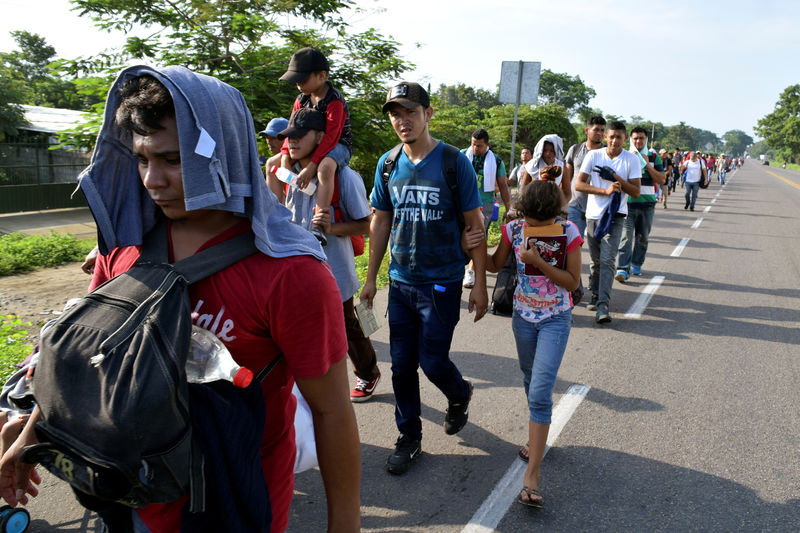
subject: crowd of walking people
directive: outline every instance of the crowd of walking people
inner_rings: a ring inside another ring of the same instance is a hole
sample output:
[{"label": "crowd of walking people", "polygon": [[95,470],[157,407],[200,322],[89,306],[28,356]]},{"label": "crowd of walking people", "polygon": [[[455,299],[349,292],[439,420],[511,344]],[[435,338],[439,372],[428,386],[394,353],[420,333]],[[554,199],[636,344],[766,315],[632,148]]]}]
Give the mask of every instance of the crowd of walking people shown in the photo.
[{"label": "crowd of walking people", "polygon": [[[282,79],[296,85],[299,92],[289,118],[274,118],[262,132],[271,154],[262,171],[252,119],[240,93],[216,79],[178,67],[132,67],[121,72],[112,88],[92,165],[79,180],[98,225],[99,253],[85,268],[93,273],[91,289],[137,265],[150,232],[164,231],[172,263],[243,234],[252,234],[256,252],[188,287],[194,322],[209,326],[239,364],[257,371],[271,363],[271,372],[257,384],[268,423],[254,453],[260,460],[243,466],[254,470],[269,496],[252,504],[269,509],[252,530],[284,531],[288,525],[296,453],[293,417],[298,399],[308,404],[327,501],[329,531],[359,531],[360,448],[353,403],[369,401],[382,379],[374,347],[364,333],[355,308],[375,306],[378,274],[385,252],[389,251],[388,329],[397,436],[384,467],[390,475],[404,475],[423,452],[419,368],[444,396],[446,411],[441,424],[446,435],[457,435],[467,424],[474,387],[450,357],[450,347],[460,315],[463,289],[468,289],[468,308],[477,323],[490,309],[486,274],[510,265],[515,272],[510,333],[514,336],[529,414],[527,440],[517,454],[528,463],[517,502],[541,509],[540,470],[552,414],[553,388],[573,323],[572,312],[583,290],[580,247],[587,242],[591,270],[587,281],[588,305],[599,325],[611,322],[612,285],[642,274],[658,202],[665,207],[678,182],[685,190],[685,209],[694,210],[699,190],[715,175],[722,185],[740,158],[651,149],[646,129],[594,116],[585,123],[586,140],[565,149],[561,137],[551,133],[521,151],[521,162],[508,174],[485,129],[473,131],[470,146],[458,149],[432,137],[429,127],[434,113],[427,91],[418,83],[402,81],[389,88],[382,109],[399,142],[377,161],[372,192],[366,190],[362,177],[348,166],[354,148],[347,102],[329,79],[330,63],[320,51],[308,47],[295,52]],[[146,500],[133,509],[90,486],[72,483],[80,504],[97,512],[110,532],[173,532],[185,525],[193,498],[188,485],[184,497],[170,501]],[[15,424],[0,461],[0,495],[13,506],[37,495],[39,477],[23,452],[48,436],[35,428],[55,416],[37,407]],[[364,252],[364,235],[369,237],[366,281],[359,287],[354,258]],[[490,224],[501,224],[501,240],[492,254],[486,250]],[[206,498],[204,516],[212,517],[230,502]],[[212,458],[226,471],[244,454]],[[352,363],[354,387],[348,386],[345,353]],[[64,474],[63,461],[47,468]],[[209,94],[216,106],[204,105]]]}]

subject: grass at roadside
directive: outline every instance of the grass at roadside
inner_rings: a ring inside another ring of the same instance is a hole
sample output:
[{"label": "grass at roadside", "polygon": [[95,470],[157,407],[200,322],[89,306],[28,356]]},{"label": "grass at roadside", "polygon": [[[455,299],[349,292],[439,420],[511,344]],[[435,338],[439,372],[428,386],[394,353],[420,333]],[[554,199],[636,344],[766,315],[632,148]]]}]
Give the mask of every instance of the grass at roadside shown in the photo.
[{"label": "grass at roadside", "polygon": [[21,233],[14,233],[0,236],[0,275],[10,275],[32,270],[42,267],[50,267],[72,261],[83,260],[86,255],[94,246],[95,242],[91,240],[86,241],[77,239],[74,235],[60,234],[53,232],[48,236],[28,236]]},{"label": "grass at roadside", "polygon": [[[786,169],[792,170],[795,171],[800,171],[800,165],[792,163],[791,163],[787,161],[786,164]],[[783,165],[783,161],[774,161],[769,164],[779,168]]]},{"label": "grass at roadside", "polygon": [[[370,241],[366,238],[364,254],[355,258],[355,264],[360,284],[363,286],[367,275],[369,259],[369,247]],[[387,251],[383,258],[381,265],[379,269],[376,283],[378,290],[388,284],[389,279],[388,272],[390,257],[387,245]],[[358,292],[355,296],[358,298]]]},{"label": "grass at roadside", "polygon": [[33,345],[29,340],[30,327],[34,327],[29,323],[23,323],[19,318],[14,315],[0,315],[0,383],[5,383],[9,377],[18,370],[16,365],[25,359],[31,353]]}]

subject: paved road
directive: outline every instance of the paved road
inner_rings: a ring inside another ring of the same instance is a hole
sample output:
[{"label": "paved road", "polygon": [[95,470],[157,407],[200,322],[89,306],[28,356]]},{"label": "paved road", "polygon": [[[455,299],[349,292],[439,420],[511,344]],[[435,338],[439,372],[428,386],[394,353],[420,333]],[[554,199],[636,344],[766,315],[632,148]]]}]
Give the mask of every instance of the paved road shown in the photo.
[{"label": "paved road", "polygon": [[[749,162],[722,189],[715,183],[701,193],[696,212],[683,211],[681,198],[673,196],[668,209],[658,209],[644,276],[613,288],[611,311],[615,321],[606,327],[594,325],[593,315],[582,306],[575,310],[575,323],[556,387],[557,412],[564,414],[567,401],[579,402],[580,397],[565,393],[576,383],[590,387],[544,460],[542,487],[547,506],[541,512],[509,504],[509,493],[521,485],[521,464],[516,458],[517,447],[526,439],[527,412],[509,319],[489,315],[475,326],[464,310],[453,345],[454,360],[476,387],[469,425],[456,436],[446,436],[441,427],[447,401],[423,378],[423,454],[407,475],[392,478],[382,468],[396,438],[386,328],[373,336],[384,377],[374,401],[356,406],[362,443],[362,522],[365,532],[549,531],[800,531],[800,427],[797,386],[800,376],[800,174]],[[96,531],[93,519],[76,507],[58,482],[30,506],[35,521],[30,531]],[[290,532],[325,531],[324,492],[317,471],[298,475]],[[655,276],[665,276],[639,318],[624,317]],[[466,527],[480,508],[483,527]],[[510,485],[496,488],[507,473]],[[681,239],[690,239],[680,253]]]},{"label": "paved road", "polygon": [[[611,309],[614,320],[610,327],[597,326],[583,305],[575,311],[575,324],[556,387],[559,400],[573,383],[591,387],[544,460],[542,488],[547,508],[537,512],[516,504],[508,507],[508,495],[498,501],[502,517],[496,531],[800,531],[800,431],[797,384],[800,377],[800,174],[750,163],[733,175],[724,191],[715,183],[702,192],[695,212],[684,211],[682,198],[673,196],[668,209],[659,208],[643,277],[614,288]],[[390,383],[382,382],[376,402],[356,406],[363,445],[363,526],[366,531],[462,532],[513,464],[518,446],[526,440],[527,412],[508,319],[491,316],[474,326],[464,313],[454,341],[454,360],[476,387],[469,425],[457,436],[447,437],[441,428],[446,400],[424,380],[424,454],[406,476],[388,476],[382,467],[395,439]],[[324,520],[323,491],[316,471],[299,475],[290,532],[320,531]],[[665,277],[639,320],[622,317],[656,274]],[[390,375],[386,330],[375,335],[384,376]],[[691,239],[678,258],[671,255],[683,238]],[[521,475],[512,484],[514,490],[521,485]],[[763,171],[775,172],[790,184]]]},{"label": "paved road", "polygon": [[27,235],[47,235],[52,231],[71,234],[81,239],[91,239],[96,238],[96,227],[88,207],[82,208],[73,208],[5,214],[0,214],[0,234],[4,234],[16,232],[21,232]]}]

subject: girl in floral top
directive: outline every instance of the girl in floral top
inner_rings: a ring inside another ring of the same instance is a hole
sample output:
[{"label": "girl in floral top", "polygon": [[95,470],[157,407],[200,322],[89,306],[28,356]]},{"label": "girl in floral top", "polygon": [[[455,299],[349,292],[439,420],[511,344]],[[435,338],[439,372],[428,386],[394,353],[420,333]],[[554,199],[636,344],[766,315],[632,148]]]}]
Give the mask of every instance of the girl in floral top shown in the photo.
[{"label": "girl in floral top", "polygon": [[[529,463],[524,478],[524,486],[517,499],[520,504],[540,508],[544,501],[538,490],[540,469],[552,415],[552,391],[570,333],[572,303],[570,292],[578,287],[581,269],[580,247],[584,241],[575,225],[559,219],[563,198],[562,192],[554,181],[561,169],[554,165],[541,170],[542,179],[531,182],[521,193],[519,205],[523,218],[509,222],[502,229],[502,239],[493,255],[488,258],[487,271],[496,272],[504,265],[513,249],[517,262],[517,286],[515,291],[512,326],[530,412],[529,443],[520,449],[519,456]],[[566,260],[560,268],[544,246],[544,252],[523,245],[525,227],[548,226],[560,222],[559,232],[566,235],[565,250]],[[526,264],[529,272],[533,275],[526,274]]]}]

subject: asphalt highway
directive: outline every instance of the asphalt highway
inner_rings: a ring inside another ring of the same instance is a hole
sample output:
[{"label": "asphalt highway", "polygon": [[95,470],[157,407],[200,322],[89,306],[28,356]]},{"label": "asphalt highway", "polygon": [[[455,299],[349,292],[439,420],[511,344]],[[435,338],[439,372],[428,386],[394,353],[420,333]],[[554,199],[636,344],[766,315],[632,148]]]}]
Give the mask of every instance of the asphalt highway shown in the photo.
[{"label": "asphalt highway", "polygon": [[[537,531],[800,531],[800,412],[798,408],[800,368],[800,173],[763,166],[750,160],[721,187],[716,181],[700,193],[695,212],[684,210],[682,189],[670,197],[667,210],[658,205],[643,276],[612,288],[611,325],[599,326],[583,303],[574,310],[574,325],[556,386],[556,410],[580,397],[566,394],[574,384],[590,387],[544,458],[541,487],[546,506],[537,511],[512,502],[522,484],[523,465],[515,453],[526,440],[528,413],[509,319],[490,315],[476,324],[464,309],[452,348],[453,359],[475,387],[469,425],[456,436],[445,436],[442,425],[447,400],[423,377],[423,454],[406,474],[397,478],[386,473],[383,466],[396,437],[386,328],[373,335],[384,379],[373,402],[355,405],[362,442],[362,524],[365,531],[384,532]],[[290,532],[322,531],[325,518],[324,492],[316,470],[298,475]],[[656,276],[664,277],[638,318],[625,317]],[[584,251],[584,283],[588,274],[588,252]],[[675,251],[683,239],[688,239],[679,255]]]},{"label": "asphalt highway", "polygon": [[[553,440],[543,463],[541,488],[546,506],[537,511],[512,502],[522,484],[523,464],[517,458],[518,447],[526,441],[528,414],[509,318],[488,315],[476,325],[464,306],[451,351],[462,373],[476,385],[468,425],[456,436],[447,436],[442,429],[446,400],[425,378],[421,378],[423,409],[423,453],[406,475],[394,477],[383,468],[396,440],[387,326],[372,335],[383,375],[375,399],[355,406],[362,444],[362,530],[374,532],[551,531],[800,531],[800,392],[800,173],[769,167],[750,160],[721,187],[715,180],[700,196],[694,213],[683,209],[682,189],[670,197],[667,210],[658,205],[643,276],[613,286],[611,308],[613,323],[601,327],[582,302],[574,311],[574,325],[556,386]],[[93,532],[98,530],[94,516],[80,509],[63,484],[48,477],[40,497],[31,502],[32,532]],[[296,533],[325,531],[325,496],[318,470],[298,474],[289,530]],[[386,291],[379,292],[376,306],[385,308]],[[584,251],[584,284],[588,273],[588,252]]]}]

